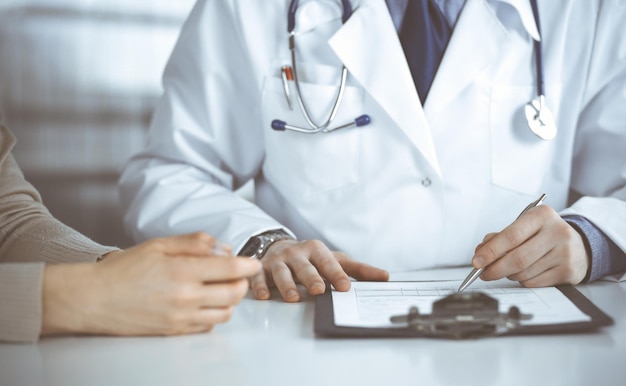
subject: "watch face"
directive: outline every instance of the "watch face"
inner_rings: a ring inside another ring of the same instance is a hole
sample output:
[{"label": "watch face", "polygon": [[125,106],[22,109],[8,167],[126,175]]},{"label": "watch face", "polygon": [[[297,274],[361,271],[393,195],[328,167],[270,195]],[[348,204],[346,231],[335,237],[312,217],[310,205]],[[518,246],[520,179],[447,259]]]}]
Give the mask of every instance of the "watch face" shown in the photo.
[{"label": "watch face", "polygon": [[251,256],[255,255],[258,251],[258,250],[261,245],[261,240],[257,237],[253,237],[253,238],[249,240],[245,247],[242,251],[242,255],[245,256]]}]

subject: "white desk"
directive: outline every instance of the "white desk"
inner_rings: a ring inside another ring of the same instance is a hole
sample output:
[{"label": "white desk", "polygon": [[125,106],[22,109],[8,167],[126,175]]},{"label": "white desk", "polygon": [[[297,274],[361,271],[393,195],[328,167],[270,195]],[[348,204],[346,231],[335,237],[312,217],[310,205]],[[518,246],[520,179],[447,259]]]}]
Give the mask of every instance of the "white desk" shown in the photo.
[{"label": "white desk", "polygon": [[140,338],[90,337],[64,337],[43,339],[38,345],[16,345],[0,344],[0,386],[75,385],[137,386],[184,385],[346,385],[568,385],[626,385],[626,282],[616,283],[599,282],[578,287],[581,291],[615,320],[615,325],[595,333],[542,336],[505,337],[468,341],[457,341],[422,339],[320,339],[313,335],[314,300],[310,297],[297,304],[287,304],[279,300],[261,301],[246,298],[239,306],[228,324],[218,326],[211,333],[191,336]]}]

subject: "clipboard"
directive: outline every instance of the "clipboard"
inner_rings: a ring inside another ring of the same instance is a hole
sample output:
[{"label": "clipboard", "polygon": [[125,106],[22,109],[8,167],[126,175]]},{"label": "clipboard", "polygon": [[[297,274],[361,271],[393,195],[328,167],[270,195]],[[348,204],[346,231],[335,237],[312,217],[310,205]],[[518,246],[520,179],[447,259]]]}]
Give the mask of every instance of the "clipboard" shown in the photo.
[{"label": "clipboard", "polygon": [[[316,297],[315,303],[314,326],[314,331],[317,336],[331,338],[369,338],[412,337],[431,338],[430,336],[410,327],[379,328],[340,326],[335,324],[332,293],[330,286],[327,286],[325,293]],[[554,287],[562,293],[581,311],[590,317],[589,321],[565,323],[534,325],[523,325],[496,336],[533,335],[590,332],[614,324],[614,320],[595,305],[572,285],[563,285]]]}]

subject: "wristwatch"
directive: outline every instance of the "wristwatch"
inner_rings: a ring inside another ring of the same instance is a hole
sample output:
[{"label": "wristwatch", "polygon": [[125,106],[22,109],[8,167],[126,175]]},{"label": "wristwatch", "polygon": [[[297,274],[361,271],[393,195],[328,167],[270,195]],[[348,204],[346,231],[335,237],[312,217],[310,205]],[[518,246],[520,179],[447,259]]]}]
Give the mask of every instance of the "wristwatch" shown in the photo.
[{"label": "wristwatch", "polygon": [[294,238],[284,231],[279,229],[271,230],[252,237],[248,241],[241,250],[239,254],[241,256],[248,256],[251,258],[261,259],[272,244],[278,241],[285,240],[293,240]]}]

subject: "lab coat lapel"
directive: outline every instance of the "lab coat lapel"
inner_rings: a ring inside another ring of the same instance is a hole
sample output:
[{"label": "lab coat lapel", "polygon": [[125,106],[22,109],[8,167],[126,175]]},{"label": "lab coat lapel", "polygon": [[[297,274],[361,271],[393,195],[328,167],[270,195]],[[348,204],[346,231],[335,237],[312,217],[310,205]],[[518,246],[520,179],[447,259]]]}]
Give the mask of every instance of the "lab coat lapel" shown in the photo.
[{"label": "lab coat lapel", "polygon": [[486,0],[467,0],[457,22],[452,36],[430,90],[424,107],[427,116],[436,116],[452,100],[459,95],[468,84],[476,79],[477,75],[497,58],[502,46],[509,41],[508,33]]},{"label": "lab coat lapel", "polygon": [[[328,42],[351,74],[380,105],[404,132],[437,173],[440,174],[439,167],[429,126],[413,83],[412,77],[393,23],[384,0],[371,0],[362,2],[349,19]],[[377,118],[373,116],[373,121]]]}]

